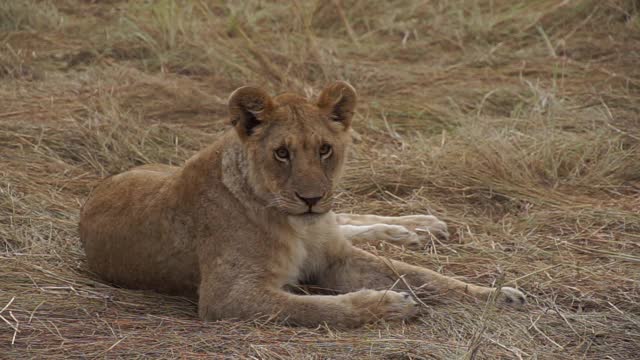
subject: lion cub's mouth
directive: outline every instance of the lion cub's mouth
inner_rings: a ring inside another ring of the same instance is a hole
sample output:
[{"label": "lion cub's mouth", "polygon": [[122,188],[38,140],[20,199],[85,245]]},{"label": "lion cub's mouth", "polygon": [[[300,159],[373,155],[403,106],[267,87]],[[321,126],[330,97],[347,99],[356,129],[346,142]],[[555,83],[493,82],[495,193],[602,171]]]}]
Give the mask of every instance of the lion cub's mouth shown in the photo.
[{"label": "lion cub's mouth", "polygon": [[325,214],[328,211],[318,211],[308,210],[308,211],[301,214],[298,216],[302,216],[311,217]]},{"label": "lion cub's mouth", "polygon": [[294,216],[300,217],[303,218],[314,219],[312,218],[318,217],[327,213],[330,210],[324,210],[318,211],[310,209],[305,212],[296,214]]},{"label": "lion cub's mouth", "polygon": [[308,224],[315,223],[321,219],[323,218],[323,217],[327,212],[306,211],[308,212],[289,215],[290,219],[295,220],[303,224]]}]

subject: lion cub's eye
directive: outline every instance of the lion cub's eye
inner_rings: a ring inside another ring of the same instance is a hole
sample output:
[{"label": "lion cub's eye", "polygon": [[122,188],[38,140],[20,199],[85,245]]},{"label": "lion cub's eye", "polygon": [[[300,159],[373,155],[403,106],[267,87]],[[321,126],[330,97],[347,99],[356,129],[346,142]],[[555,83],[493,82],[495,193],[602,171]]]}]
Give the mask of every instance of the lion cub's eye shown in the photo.
[{"label": "lion cub's eye", "polygon": [[280,147],[274,151],[275,158],[280,161],[284,162],[288,160],[290,156],[290,154],[287,148],[283,147]]},{"label": "lion cub's eye", "polygon": [[320,148],[319,153],[322,159],[325,159],[329,157],[332,153],[332,147],[328,144],[323,144]]}]

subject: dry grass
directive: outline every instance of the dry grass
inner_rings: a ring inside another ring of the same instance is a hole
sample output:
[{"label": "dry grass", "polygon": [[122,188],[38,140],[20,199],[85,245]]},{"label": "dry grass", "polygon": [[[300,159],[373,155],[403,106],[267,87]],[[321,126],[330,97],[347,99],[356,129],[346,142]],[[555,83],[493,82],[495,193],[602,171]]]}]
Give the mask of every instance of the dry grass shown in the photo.
[{"label": "dry grass", "polygon": [[[0,1],[0,354],[9,358],[112,357],[389,358],[451,358],[632,359],[640,352],[640,17],[638,2],[629,0],[455,0],[372,2],[362,0],[273,2],[153,1]],[[179,164],[225,129],[225,99],[231,90],[246,83],[261,84],[275,91],[290,89],[312,95],[332,79],[349,79],[362,97],[355,126],[364,139],[355,146],[339,202],[339,210],[385,214],[435,213],[451,224],[452,238],[417,252],[388,246],[371,250],[462,277],[478,284],[505,282],[525,289],[531,300],[526,311],[498,311],[490,306],[429,301],[420,318],[408,323],[379,323],[355,330],[288,328],[264,320],[203,323],[197,319],[195,306],[187,300],[111,287],[88,273],[77,235],[78,209],[98,179],[139,164],[154,162]]]}]

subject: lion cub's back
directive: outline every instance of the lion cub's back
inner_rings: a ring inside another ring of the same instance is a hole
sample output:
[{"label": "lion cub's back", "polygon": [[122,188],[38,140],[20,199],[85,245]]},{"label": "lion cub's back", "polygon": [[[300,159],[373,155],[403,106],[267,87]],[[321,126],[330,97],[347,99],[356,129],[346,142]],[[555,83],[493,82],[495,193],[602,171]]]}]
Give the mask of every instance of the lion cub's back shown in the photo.
[{"label": "lion cub's back", "polygon": [[[175,173],[178,168],[159,164],[151,164],[137,167],[116,175],[104,179],[95,187],[82,207],[80,221],[81,230],[86,226],[95,227],[99,224],[115,226],[117,222],[131,219],[122,215],[134,210],[144,210],[148,213],[154,210],[153,203],[160,201],[166,196],[171,175]],[[139,213],[135,212],[134,217]]]},{"label": "lion cub's back", "polygon": [[138,167],[103,180],[92,192],[81,210],[80,221],[80,237],[85,249],[90,269],[109,281],[128,287],[151,289],[173,293],[190,292],[194,279],[192,258],[186,249],[178,249],[176,239],[172,238],[172,229],[165,212],[175,203],[175,195],[172,191],[172,176],[180,168],[154,164]]}]

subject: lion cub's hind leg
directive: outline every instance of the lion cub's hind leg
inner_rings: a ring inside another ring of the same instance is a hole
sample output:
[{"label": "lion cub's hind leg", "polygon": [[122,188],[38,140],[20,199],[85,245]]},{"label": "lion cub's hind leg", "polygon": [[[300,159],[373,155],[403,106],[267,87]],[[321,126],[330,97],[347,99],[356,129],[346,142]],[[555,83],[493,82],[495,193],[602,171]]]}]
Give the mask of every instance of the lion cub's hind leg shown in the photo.
[{"label": "lion cub's hind leg", "polygon": [[415,232],[409,230],[403,226],[385,224],[379,223],[381,224],[361,225],[349,225],[351,224],[340,225],[340,229],[344,236],[354,244],[363,243],[373,243],[381,241],[412,247],[418,247],[421,243],[418,236]]},{"label": "lion cub's hind leg", "polygon": [[435,217],[430,215],[412,215],[395,217],[372,215],[342,214],[337,214],[336,219],[343,234],[353,243],[373,243],[381,241],[413,247],[419,246],[428,241],[431,236],[443,239],[447,239],[449,235],[446,224]]}]

